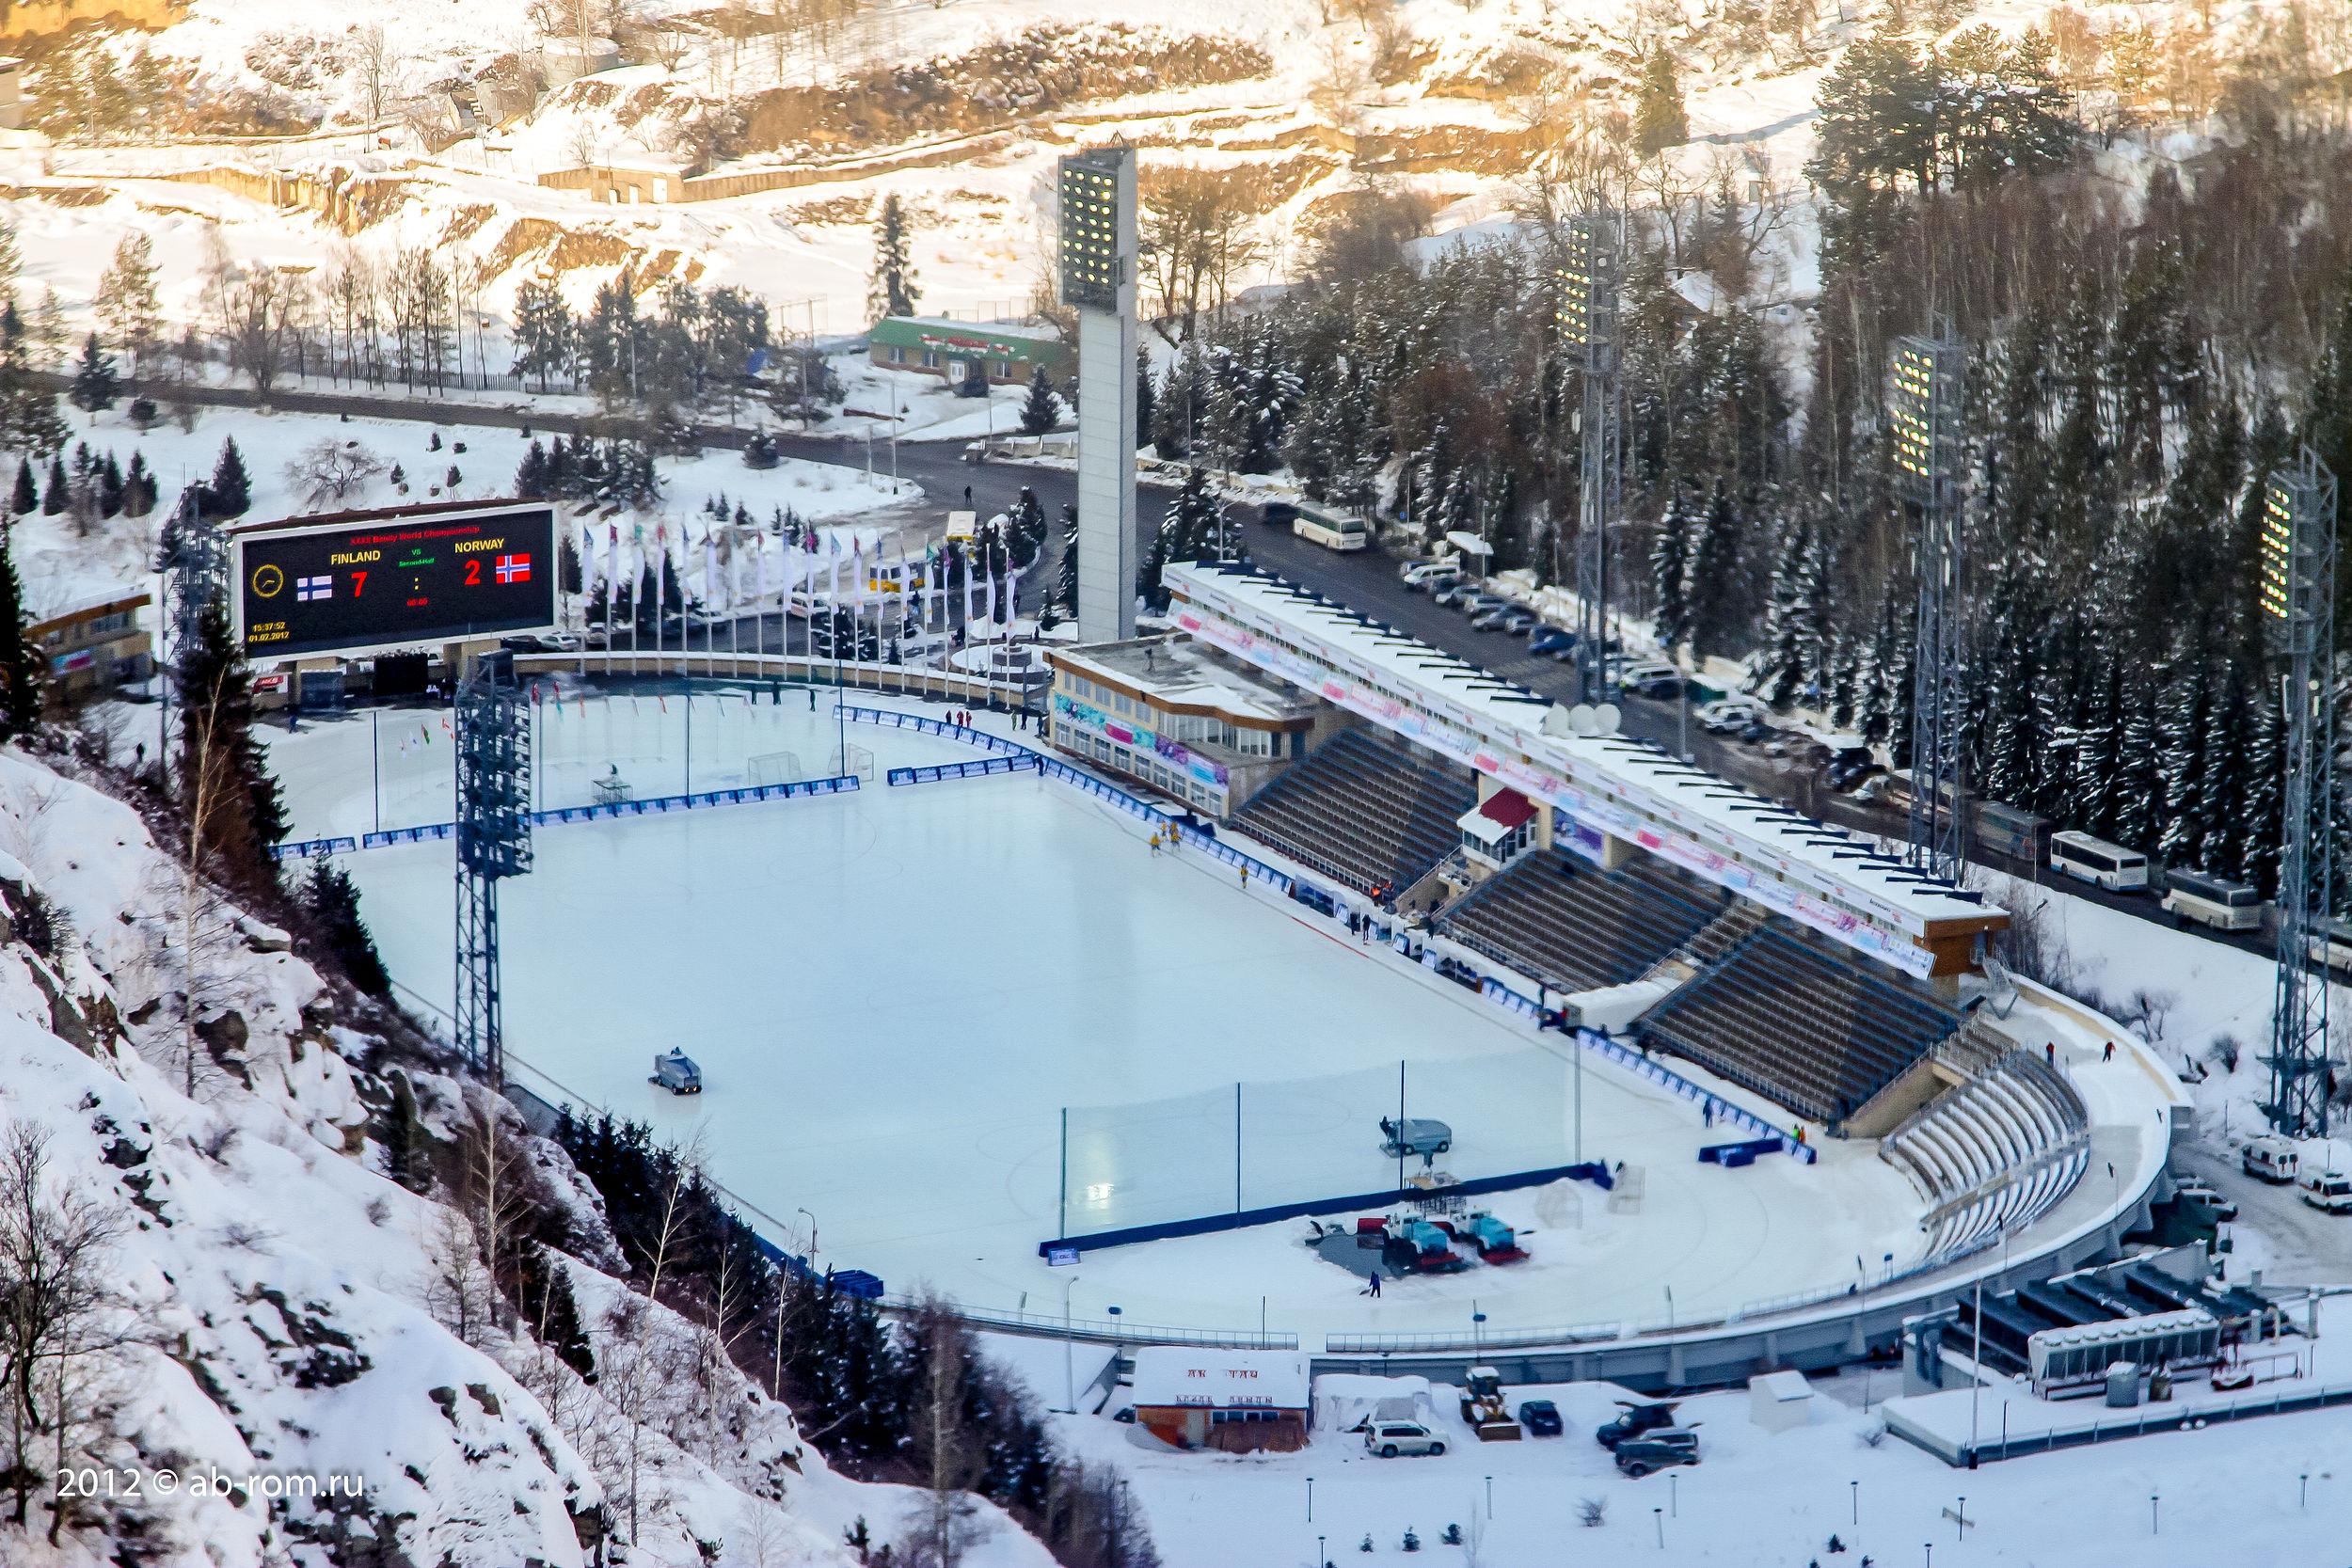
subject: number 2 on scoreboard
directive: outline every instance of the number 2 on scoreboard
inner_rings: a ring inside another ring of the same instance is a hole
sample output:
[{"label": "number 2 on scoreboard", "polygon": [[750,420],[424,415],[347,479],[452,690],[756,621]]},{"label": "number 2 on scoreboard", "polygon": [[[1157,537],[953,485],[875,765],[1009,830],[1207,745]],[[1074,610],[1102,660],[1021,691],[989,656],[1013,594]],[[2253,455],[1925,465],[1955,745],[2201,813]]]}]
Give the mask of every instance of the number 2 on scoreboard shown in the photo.
[{"label": "number 2 on scoreboard", "polygon": [[480,557],[475,557],[468,560],[466,563],[467,569],[465,584],[469,586],[480,585]]}]

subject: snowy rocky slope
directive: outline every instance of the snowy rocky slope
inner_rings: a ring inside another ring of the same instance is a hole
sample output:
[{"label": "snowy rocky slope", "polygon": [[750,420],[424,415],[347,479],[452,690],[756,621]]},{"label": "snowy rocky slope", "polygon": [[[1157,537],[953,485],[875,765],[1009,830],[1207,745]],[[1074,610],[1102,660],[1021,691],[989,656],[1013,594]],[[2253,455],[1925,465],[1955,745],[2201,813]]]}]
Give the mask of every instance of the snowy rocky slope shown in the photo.
[{"label": "snowy rocky slope", "polygon": [[[606,1531],[639,1542],[628,1561],[682,1564],[848,1561],[841,1528],[861,1513],[885,1530],[902,1510],[894,1490],[835,1479],[778,1404],[761,1398],[722,1356],[696,1354],[697,1330],[592,1266],[618,1259],[595,1198],[556,1148],[525,1135],[507,1106],[421,1069],[364,1071],[387,1048],[352,1026],[353,997],[286,949],[286,937],[189,881],[127,806],[13,751],[0,753],[0,1167],[37,1145],[40,1213],[79,1219],[101,1236],[88,1275],[93,1296],[34,1381],[43,1426],[24,1439],[36,1481],[26,1526],[0,1525],[0,1562],[580,1564]],[[570,1220],[573,1258],[560,1258],[596,1386],[519,1323],[501,1327],[480,1275],[472,1232],[459,1213],[388,1178],[384,1140],[460,1147],[492,1117]],[[50,1475],[61,1464],[100,1479],[49,1544]],[[984,1560],[1043,1562],[1043,1551],[1008,1527]],[[55,1431],[59,1367],[68,1419]],[[0,1237],[20,1212],[0,1197]]]},{"label": "snowy rocky slope", "polygon": [[[1235,291],[1295,277],[1307,239],[1327,215],[1368,190],[1414,192],[1446,230],[1505,220],[1526,203],[1537,170],[1561,178],[1581,138],[1623,135],[1645,54],[1674,53],[1692,140],[1666,160],[1681,178],[1748,196],[1798,189],[1819,84],[1848,44],[1899,17],[1924,40],[1982,24],[2011,34],[2066,16],[2070,81],[2101,94],[2111,43],[2142,29],[2163,48],[2185,27],[2209,57],[2281,8],[2283,0],[2201,7],[1995,0],[1986,5],[1684,5],[1673,0],[1292,0],[1287,4],[982,0],[838,8],[839,22],[812,29],[767,0],[714,8],[654,0],[596,8],[620,40],[621,66],[550,87],[547,51],[577,47],[541,24],[550,8],[501,0],[453,10],[405,0],[360,0],[325,11],[278,0],[196,0],[167,26],[108,45],[168,61],[208,103],[247,106],[253,128],[315,127],[294,140],[43,144],[38,135],[1,158],[34,283],[53,285],[73,319],[119,234],[135,226],[156,233],[169,315],[199,314],[208,231],[235,261],[320,271],[348,251],[383,261],[429,246],[480,279],[469,308],[504,313],[522,280],[551,272],[577,306],[626,263],[639,279],[739,285],[771,300],[784,327],[827,333],[863,327],[875,203],[896,193],[916,219],[914,256],[925,309],[999,316],[1026,309],[1049,251],[1054,157],[1077,146],[1120,139],[1140,147],[1146,169],[1177,163],[1246,172],[1252,258],[1231,281]],[[565,177],[588,165],[617,166],[667,180],[655,200],[610,205]]]}]

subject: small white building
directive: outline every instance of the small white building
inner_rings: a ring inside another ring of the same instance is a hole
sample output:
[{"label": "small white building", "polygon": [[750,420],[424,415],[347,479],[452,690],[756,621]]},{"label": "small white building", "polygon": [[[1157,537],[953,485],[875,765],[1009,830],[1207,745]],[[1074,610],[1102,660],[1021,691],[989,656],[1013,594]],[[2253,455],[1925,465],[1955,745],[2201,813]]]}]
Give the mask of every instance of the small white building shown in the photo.
[{"label": "small white building", "polygon": [[1776,1433],[1808,1425],[1812,1392],[1802,1371],[1780,1370],[1752,1377],[1749,1383],[1752,1422],[1769,1432]]},{"label": "small white building", "polygon": [[1310,1424],[1311,1385],[1308,1357],[1298,1353],[1150,1346],[1136,1351],[1133,1395],[1136,1424],[1174,1448],[1234,1452],[1295,1450],[1305,1446]]}]

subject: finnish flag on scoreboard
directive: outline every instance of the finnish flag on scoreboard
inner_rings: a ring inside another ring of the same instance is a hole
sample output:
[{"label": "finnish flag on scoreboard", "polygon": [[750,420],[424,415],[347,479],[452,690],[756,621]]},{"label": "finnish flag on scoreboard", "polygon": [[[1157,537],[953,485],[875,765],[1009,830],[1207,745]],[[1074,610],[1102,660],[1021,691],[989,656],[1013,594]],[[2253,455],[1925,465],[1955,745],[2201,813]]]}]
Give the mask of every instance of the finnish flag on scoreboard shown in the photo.
[{"label": "finnish flag on scoreboard", "polygon": [[332,575],[302,578],[297,580],[297,602],[327,599],[332,597]]}]

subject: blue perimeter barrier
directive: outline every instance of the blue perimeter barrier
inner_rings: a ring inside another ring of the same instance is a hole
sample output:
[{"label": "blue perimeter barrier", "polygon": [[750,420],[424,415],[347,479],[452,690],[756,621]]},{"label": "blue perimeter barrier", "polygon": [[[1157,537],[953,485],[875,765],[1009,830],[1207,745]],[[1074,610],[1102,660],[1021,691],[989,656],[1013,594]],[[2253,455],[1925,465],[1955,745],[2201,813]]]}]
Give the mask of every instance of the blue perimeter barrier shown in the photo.
[{"label": "blue perimeter barrier", "polygon": [[[1129,793],[1035,750],[979,730],[917,715],[836,704],[836,712],[850,721],[914,730],[973,745],[1017,760],[1022,767],[1033,766],[1043,775],[1073,785],[1136,817],[1150,821],[1212,858],[1243,870],[1289,895],[1295,880],[1280,870],[1221,843],[1212,835],[1184,825],[1178,817]],[[926,769],[891,769],[891,784],[920,781],[899,778],[900,773],[920,774]],[[968,765],[940,765],[940,777],[968,776],[947,770]]]},{"label": "blue perimeter barrier", "polygon": [[1580,1028],[1575,1035],[1582,1047],[1685,1099],[1712,1108],[1714,1124],[1752,1131],[1758,1139],[1778,1139],[1793,1157],[1806,1164],[1818,1163],[1819,1153],[1810,1144],[1797,1143],[1755,1114],[1715,1095],[1650,1058],[1601,1033]]},{"label": "blue perimeter barrier", "polygon": [[[835,794],[858,790],[860,782],[854,774],[779,784],[699,792],[532,813],[529,819],[533,826],[548,826],[698,809],[712,806]],[[367,833],[355,842],[352,838],[329,838],[278,845],[271,847],[271,857],[278,861],[451,838],[455,832],[455,823],[438,823]]]},{"label": "blue perimeter barrier", "polygon": [[[1083,1252],[1157,1240],[1213,1233],[1309,1216],[1386,1208],[1432,1196],[1431,1192],[1410,1187],[1281,1205],[1053,1240],[1039,1243],[1039,1257],[1045,1258],[1057,1249]],[[1613,1179],[1605,1162],[1587,1163],[1470,1180],[1441,1189],[1445,1196],[1472,1196],[1549,1183],[1561,1180],[1588,1180],[1605,1191],[1613,1187]]]},{"label": "blue perimeter barrier", "polygon": [[1037,771],[1040,759],[995,756],[964,763],[893,768],[886,772],[886,784],[896,786],[963,778]]}]

